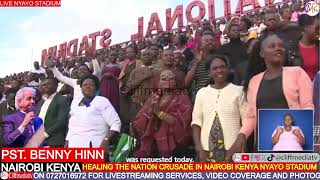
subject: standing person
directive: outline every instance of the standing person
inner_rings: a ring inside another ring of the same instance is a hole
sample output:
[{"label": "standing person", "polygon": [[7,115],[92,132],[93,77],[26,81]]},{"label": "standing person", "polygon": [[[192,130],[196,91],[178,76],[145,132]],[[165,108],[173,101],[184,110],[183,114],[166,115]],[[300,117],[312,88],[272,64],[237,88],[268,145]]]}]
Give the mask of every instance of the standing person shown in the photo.
[{"label": "standing person", "polygon": [[186,73],[186,72],[183,66],[182,62],[184,58],[182,53],[178,50],[174,50],[176,51],[173,51],[174,59],[174,66],[176,70],[178,70],[182,71]]},{"label": "standing person", "polygon": [[121,72],[119,76],[119,85],[120,89],[125,87],[127,81],[129,77],[132,70],[136,68],[137,68],[137,53],[138,51],[136,46],[130,45],[126,48],[126,58],[121,64]]},{"label": "standing person", "polygon": [[247,43],[250,38],[257,38],[257,33],[254,31],[249,31],[250,27],[251,29],[252,24],[251,20],[248,18],[241,18],[240,21],[239,27],[241,40],[242,42]]},{"label": "standing person", "polygon": [[[246,140],[253,131],[256,136],[257,118],[257,109],[312,109],[314,108],[312,100],[312,84],[310,79],[304,70],[299,67],[284,67],[285,55],[284,43],[276,34],[268,36],[254,48],[253,52],[260,55],[260,59],[250,59],[250,61],[260,61],[265,63],[265,67],[257,67],[260,71],[255,75],[248,72],[249,76],[244,89],[247,95],[248,107],[244,122],[236,141],[229,150],[227,154],[227,158],[229,161],[233,153],[242,151],[246,143]],[[252,57],[258,57],[257,55]]]},{"label": "standing person", "polygon": [[[234,76],[233,83],[236,85],[243,85],[247,74],[248,62],[248,60],[247,60],[243,62],[238,64],[235,68],[234,71]],[[257,44],[258,40],[258,39],[251,38],[253,39],[249,39],[246,44],[246,56],[247,56],[249,60],[251,55],[252,57],[252,49],[256,42]]]},{"label": "standing person", "polygon": [[35,88],[39,88],[40,83],[39,78],[39,74],[35,73],[30,73],[29,75],[29,79],[28,86],[31,87]]},{"label": "standing person", "polygon": [[262,37],[262,39],[267,36],[274,33],[278,32],[280,30],[279,25],[280,27],[280,18],[279,14],[278,14],[274,12],[266,12],[266,14],[264,16],[264,23],[266,27],[261,33],[260,31],[260,37]]},{"label": "standing person", "polygon": [[91,75],[82,80],[80,84],[83,95],[83,99],[77,99],[71,106],[70,116],[68,130],[69,128],[66,138],[65,147],[101,147],[105,149],[105,153],[108,153],[108,148],[110,141],[112,141],[120,130],[121,124],[120,120],[116,112],[110,103],[107,98],[100,96],[96,96],[95,92],[99,87],[99,81],[97,77]]},{"label": "standing person", "polygon": [[137,53],[137,50],[135,46],[128,46],[126,50],[127,58],[123,63],[123,67],[119,76],[119,80],[120,96],[120,117],[122,125],[122,127],[121,132],[128,133],[129,133],[130,125],[129,109],[130,109],[132,101],[130,95],[126,94],[125,91],[127,86],[127,82],[129,79],[131,73],[137,66],[137,61],[136,57]]},{"label": "standing person", "polygon": [[[57,92],[62,95],[66,97],[69,103],[71,104],[71,103],[73,99],[73,88],[68,85],[64,84],[60,82],[58,84]],[[70,75],[65,72],[63,73],[66,77],[70,77]],[[78,75],[74,76],[76,74],[72,74],[71,77],[72,78],[77,79],[76,76]],[[54,79],[54,76],[50,77],[48,75],[47,79]],[[77,70],[75,69],[71,72],[75,72]]]},{"label": "standing person", "polygon": [[245,61],[247,61],[246,46],[244,42],[242,42],[240,38],[240,33],[239,26],[240,25],[231,23],[230,27],[229,25],[229,30],[227,30],[227,34],[230,40],[230,42],[228,43],[223,45],[219,51],[219,53],[220,53],[227,56],[230,60],[230,68],[233,69],[240,63],[242,63]]},{"label": "standing person", "polygon": [[3,117],[3,135],[5,146],[10,147],[24,147],[34,134],[36,130],[40,127],[43,121],[38,117],[37,117],[33,111],[35,103],[34,98],[36,93],[34,89],[29,87],[26,87],[19,90],[16,94],[15,101],[15,105],[17,112]]},{"label": "standing person", "polygon": [[37,111],[36,112],[39,117],[44,120],[44,125],[45,131],[44,135],[46,138],[46,142],[49,147],[64,147],[64,141],[66,136],[68,120],[68,116],[70,108],[70,104],[66,97],[62,96],[61,94],[57,93],[58,80],[54,79],[47,79],[41,83],[41,87],[43,88],[45,95],[43,96],[43,100],[40,101],[37,107]]},{"label": "standing person", "polygon": [[292,14],[291,21],[297,22],[299,18],[299,16],[303,14],[303,12],[301,12],[301,6],[302,2],[301,1],[297,1],[294,3],[293,1],[292,6]]},{"label": "standing person", "polygon": [[152,64],[153,68],[160,70],[161,66],[161,61],[159,61],[161,54],[158,46],[156,42],[155,44],[154,42],[150,44],[149,48],[152,58]]},{"label": "standing person", "polygon": [[157,41],[152,41],[149,46],[148,48],[149,48],[153,61],[153,64],[158,60],[159,56],[159,49],[157,43]]},{"label": "standing person", "polygon": [[106,97],[110,102],[118,113],[120,112],[120,107],[119,103],[120,99],[119,94],[120,96],[119,87],[119,82],[118,78],[120,74],[121,70],[119,66],[116,61],[117,61],[117,51],[112,49],[109,53],[109,63],[104,65],[102,69],[102,77],[100,87],[100,95]]},{"label": "standing person", "polygon": [[191,49],[193,49],[194,46],[193,39],[194,41],[193,36],[194,35],[193,30],[190,26],[191,25],[187,25],[186,29],[185,34],[187,38],[186,48],[187,47]]},{"label": "standing person", "polygon": [[297,63],[299,64],[294,64],[301,66],[307,73],[311,79],[312,80],[320,69],[319,56],[319,15],[317,16],[313,16],[313,17],[306,14],[304,14],[299,17],[299,24],[303,29],[303,35],[299,42],[299,51],[302,57],[300,62]]},{"label": "standing person", "polygon": [[118,57],[117,61],[120,62],[124,61],[126,57],[126,53],[125,49],[121,48],[118,50]]},{"label": "standing person", "polygon": [[34,69],[30,71],[32,72],[30,73],[42,74],[46,74],[46,72],[44,68],[40,67],[40,66],[38,61],[34,61]]},{"label": "standing person", "polygon": [[167,49],[163,51],[162,60],[162,70],[169,70],[175,73],[176,78],[177,82],[177,88],[181,88],[181,89],[185,87],[184,84],[185,77],[185,73],[184,72],[180,70],[175,68],[175,63],[173,51],[171,49]]},{"label": "standing person", "polygon": [[185,33],[187,37],[187,38],[192,37],[193,33],[193,29],[189,26],[191,25],[187,25],[186,28],[186,32]]},{"label": "standing person", "polygon": [[22,83],[19,79],[15,79],[13,80],[12,80],[10,84],[12,89],[15,89],[13,90],[18,91],[20,88],[22,84]]},{"label": "standing person", "polygon": [[191,91],[191,101],[194,102],[195,96],[198,90],[204,87],[208,84],[209,78],[208,71],[206,71],[206,67],[205,67],[207,59],[210,53],[214,50],[213,35],[211,34],[206,34],[201,37],[200,49],[196,50],[194,54],[194,59],[191,63],[189,70],[185,78],[185,86],[187,87],[191,87],[191,86],[194,81],[194,87]]},{"label": "standing person", "polygon": [[189,98],[182,92],[175,91],[177,82],[175,80],[175,74],[169,70],[165,70],[160,73],[160,80],[157,86],[159,87],[161,91],[152,95],[144,104],[133,123],[133,128],[134,135],[138,140],[138,149],[135,153],[135,157],[141,158],[142,157],[155,157],[153,156],[168,157],[170,156],[180,147],[185,150],[185,146],[189,144],[191,139],[190,127],[192,108]]},{"label": "standing person", "polygon": [[16,111],[15,105],[15,101],[16,91],[13,89],[8,89],[5,94],[6,96],[6,100],[1,103],[0,106],[0,118],[1,120],[4,115],[6,115],[11,114]]},{"label": "standing person", "polygon": [[188,67],[192,60],[193,60],[194,56],[191,49],[186,46],[188,40],[186,35],[185,35],[181,33],[177,33],[174,37],[173,42],[175,45],[175,50],[180,51],[183,55],[183,57],[180,63],[181,63],[182,67],[184,72],[187,72]]},{"label": "standing person", "polygon": [[134,69],[130,75],[128,82],[127,80],[127,85],[125,90],[125,94],[131,96],[132,104],[131,104],[129,112],[130,122],[134,119],[144,103],[150,96],[153,91],[154,82],[156,77],[158,74],[158,70],[154,69],[152,66],[152,57],[150,51],[151,50],[145,49],[142,53],[142,63],[143,63],[142,67]]},{"label": "standing person", "polygon": [[203,31],[208,30],[212,30],[213,27],[212,26],[210,21],[206,19],[204,19],[201,23],[201,30]]},{"label": "standing person", "polygon": [[193,137],[197,153],[198,161],[211,161],[218,162],[225,161],[225,151],[229,149],[236,139],[241,127],[241,120],[244,120],[244,117],[246,109],[246,104],[242,87],[234,85],[230,81],[230,71],[228,61],[226,57],[219,55],[209,56],[209,60],[207,66],[212,83],[205,87],[199,90],[197,94],[193,112],[191,125],[193,130]]},{"label": "standing person", "polygon": [[15,103],[15,99],[16,91],[12,90],[14,89],[10,89],[6,91],[6,100],[1,103],[0,104],[0,148],[4,147],[3,135],[2,131],[3,121],[3,117],[7,115],[10,115],[16,112]]},{"label": "standing person", "polygon": [[[204,32],[210,32],[213,36],[213,42],[214,48],[218,49],[219,48],[221,47],[221,43],[220,39],[221,37],[221,33],[219,32],[215,32],[215,27],[213,27],[210,21],[206,19],[205,18],[201,24],[201,29],[200,34],[202,35],[206,33]],[[197,40],[200,38],[195,38],[195,40]],[[196,44],[198,44],[197,42]]]},{"label": "standing person", "polygon": [[76,59],[75,58],[71,58],[68,62],[66,70],[69,72],[70,75],[72,72],[76,67],[75,64],[76,66]]},{"label": "standing person", "polygon": [[190,36],[189,38],[188,36],[188,40],[186,46],[187,47],[191,49],[195,48],[194,47],[194,40],[193,36]]},{"label": "standing person", "polygon": [[103,68],[106,63],[107,65],[107,59],[106,59],[104,54],[104,50],[100,50],[102,51],[97,51],[97,59],[99,63],[100,67],[102,67]]},{"label": "standing person", "polygon": [[96,96],[96,92],[99,88],[99,80],[95,75],[91,75],[83,79],[80,83],[81,89],[83,94],[83,98],[75,101],[75,103],[71,104],[70,118],[68,127],[69,127],[65,143],[65,147],[73,148],[78,147],[83,147],[87,148],[91,147],[95,148],[99,147],[104,148],[105,155],[105,160],[108,161],[109,149],[109,143],[115,139],[121,127],[121,122],[118,115],[107,98],[100,96]]},{"label": "standing person", "polygon": [[284,4],[281,8],[280,10],[281,20],[282,23],[291,23],[291,19],[292,15],[290,6],[288,4]]},{"label": "standing person", "polygon": [[[82,94],[80,85],[81,80],[89,76],[91,73],[90,69],[86,64],[82,63],[78,66],[77,71],[78,76],[77,74],[78,79],[75,79],[64,76],[62,73],[61,74],[55,66],[54,68],[54,62],[50,59],[49,58],[46,62],[47,67],[51,70],[56,78],[63,83],[68,85],[74,89],[73,94],[73,101],[76,100],[82,99],[83,98],[83,94]],[[92,74],[99,76],[100,68],[100,67],[97,60],[93,58],[92,62],[94,70],[94,71]],[[90,49],[86,51],[88,57],[94,57],[94,50],[92,49]]]},{"label": "standing person", "polygon": [[145,40],[139,40],[137,44],[138,50],[138,54],[139,52],[138,56],[139,58],[138,59],[142,58],[141,57],[141,54],[140,54],[142,50],[146,48],[146,45]]},{"label": "standing person", "polygon": [[296,45],[298,44],[301,33],[300,27],[294,23],[280,23],[280,19],[279,14],[278,14],[274,12],[267,12],[264,16],[264,24],[266,25],[266,29],[261,32],[260,35],[260,39],[263,39],[269,35],[276,34],[282,39],[284,40],[284,46],[286,50],[287,55],[285,56],[289,57],[285,60],[288,62],[288,65],[294,65],[298,63],[296,62],[301,62],[301,58],[300,55],[299,50]]},{"label": "standing person", "polygon": [[72,58],[68,59],[67,60],[62,62],[62,66],[64,70],[65,71],[66,71],[70,74],[67,69],[68,65],[68,61],[72,60],[70,59]]}]

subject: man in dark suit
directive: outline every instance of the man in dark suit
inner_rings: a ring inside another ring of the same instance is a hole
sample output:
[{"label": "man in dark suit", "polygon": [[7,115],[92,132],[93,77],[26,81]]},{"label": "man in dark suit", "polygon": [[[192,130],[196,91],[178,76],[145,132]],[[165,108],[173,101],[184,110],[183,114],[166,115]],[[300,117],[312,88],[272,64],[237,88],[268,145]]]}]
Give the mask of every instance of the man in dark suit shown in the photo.
[{"label": "man in dark suit", "polygon": [[12,89],[10,89],[5,93],[6,95],[6,100],[1,103],[0,106],[0,148],[4,147],[4,145],[2,131],[3,116],[9,115],[14,113],[16,111],[15,104],[15,99],[16,91]]},{"label": "man in dark suit", "polygon": [[46,144],[50,147],[63,147],[64,145],[68,124],[67,122],[69,113],[70,105],[67,98],[57,93],[58,81],[55,79],[47,79],[41,83],[41,87],[45,93],[44,99],[40,101],[37,107],[37,113],[44,121]]}]

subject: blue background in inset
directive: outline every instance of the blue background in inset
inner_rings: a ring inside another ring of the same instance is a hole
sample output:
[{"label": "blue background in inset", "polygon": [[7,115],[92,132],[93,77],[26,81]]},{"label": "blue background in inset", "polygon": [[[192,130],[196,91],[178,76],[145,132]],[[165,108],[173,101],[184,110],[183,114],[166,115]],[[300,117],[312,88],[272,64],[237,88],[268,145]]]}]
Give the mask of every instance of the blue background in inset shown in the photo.
[{"label": "blue background in inset", "polygon": [[259,110],[258,129],[258,136],[259,134],[258,141],[259,146],[258,150],[272,150],[273,146],[271,142],[272,136],[273,131],[278,127],[276,126],[283,126],[283,117],[286,113],[290,113],[293,117],[294,126],[299,126],[303,133],[305,137],[305,144],[303,147],[304,150],[313,150],[313,111],[311,110]]}]

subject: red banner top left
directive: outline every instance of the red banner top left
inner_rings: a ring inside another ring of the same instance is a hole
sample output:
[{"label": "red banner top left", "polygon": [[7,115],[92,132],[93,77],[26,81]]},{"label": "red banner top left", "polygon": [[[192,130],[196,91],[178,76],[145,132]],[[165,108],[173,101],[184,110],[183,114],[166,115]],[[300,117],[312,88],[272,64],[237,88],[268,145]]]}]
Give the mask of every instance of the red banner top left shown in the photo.
[{"label": "red banner top left", "polygon": [[61,0],[0,0],[0,7],[61,7]]}]

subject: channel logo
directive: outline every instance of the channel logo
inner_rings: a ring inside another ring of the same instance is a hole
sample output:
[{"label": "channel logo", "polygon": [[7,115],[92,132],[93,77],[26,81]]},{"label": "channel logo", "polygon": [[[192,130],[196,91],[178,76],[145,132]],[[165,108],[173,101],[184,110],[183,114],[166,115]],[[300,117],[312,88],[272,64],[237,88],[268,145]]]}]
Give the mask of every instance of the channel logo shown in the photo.
[{"label": "channel logo", "polygon": [[250,155],[248,154],[241,154],[243,155],[238,154],[234,154],[233,156],[233,160],[234,162],[238,162],[249,161],[250,159]]},{"label": "channel logo", "polygon": [[241,156],[241,160],[244,161],[249,161],[250,159],[250,155],[249,154],[245,154]]},{"label": "channel logo", "polygon": [[9,175],[7,172],[3,171],[3,173],[2,171],[0,175],[1,179],[8,179]]},{"label": "channel logo", "polygon": [[242,160],[242,156],[237,154],[234,154],[232,158],[234,162],[240,162]]},{"label": "channel logo", "polygon": [[265,153],[248,153],[244,154],[240,153],[237,153],[233,155],[233,161],[236,162],[270,162],[274,160],[275,156],[276,155]]},{"label": "channel logo", "polygon": [[319,0],[316,1],[318,2],[314,1],[309,1],[305,6],[305,12],[310,16],[316,16],[319,12],[319,8],[320,10],[319,5],[320,0],[319,2]]}]

